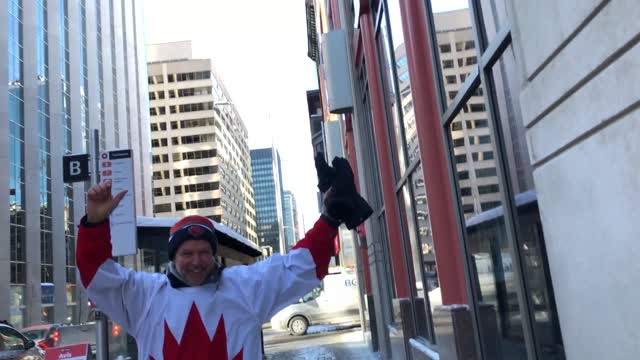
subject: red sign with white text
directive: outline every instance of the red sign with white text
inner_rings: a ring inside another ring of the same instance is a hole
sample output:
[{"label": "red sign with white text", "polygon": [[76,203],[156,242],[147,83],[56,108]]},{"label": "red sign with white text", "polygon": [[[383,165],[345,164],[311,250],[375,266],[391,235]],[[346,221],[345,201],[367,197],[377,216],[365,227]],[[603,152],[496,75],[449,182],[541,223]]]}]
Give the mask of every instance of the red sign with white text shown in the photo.
[{"label": "red sign with white text", "polygon": [[71,345],[62,347],[52,348],[47,349],[45,353],[45,360],[86,360],[89,353],[89,344],[78,344],[76,345]]}]

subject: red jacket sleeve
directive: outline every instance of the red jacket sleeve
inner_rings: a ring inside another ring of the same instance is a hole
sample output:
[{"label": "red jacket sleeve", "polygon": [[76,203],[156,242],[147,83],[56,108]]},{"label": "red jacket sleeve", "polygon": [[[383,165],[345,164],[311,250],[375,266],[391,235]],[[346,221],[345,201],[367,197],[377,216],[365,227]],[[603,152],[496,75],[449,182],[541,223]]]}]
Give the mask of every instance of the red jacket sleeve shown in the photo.
[{"label": "red jacket sleeve", "polygon": [[109,220],[95,225],[87,224],[85,215],[81,221],[78,233],[76,255],[76,263],[84,287],[88,288],[98,269],[104,262],[112,257],[112,248],[110,238],[110,229]]},{"label": "red jacket sleeve", "polygon": [[308,231],[304,238],[297,242],[295,246],[291,249],[305,248],[309,250],[313,258],[316,268],[316,274],[318,279],[321,280],[328,274],[328,267],[332,256],[335,254],[336,250],[334,239],[337,234],[337,228],[322,217],[317,220],[312,229]]}]

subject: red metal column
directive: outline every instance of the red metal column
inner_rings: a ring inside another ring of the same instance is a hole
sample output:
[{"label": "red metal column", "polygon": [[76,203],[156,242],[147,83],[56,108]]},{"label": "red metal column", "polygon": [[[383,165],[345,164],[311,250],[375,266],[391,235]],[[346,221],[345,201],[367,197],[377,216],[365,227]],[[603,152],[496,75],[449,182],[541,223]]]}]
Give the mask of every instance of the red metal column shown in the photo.
[{"label": "red metal column", "polygon": [[403,28],[416,120],[416,124],[431,221],[439,280],[441,288],[443,304],[467,304],[467,298],[460,245],[456,228],[456,219],[451,192],[439,111],[437,100],[436,81],[433,76],[429,36],[427,30],[425,1],[400,0],[401,15],[403,19]]},{"label": "red metal column", "polygon": [[409,269],[406,265],[406,260],[403,252],[402,235],[398,213],[398,204],[396,196],[393,175],[391,152],[389,146],[384,105],[383,88],[380,76],[380,65],[378,61],[375,38],[375,31],[371,12],[362,15],[360,20],[365,62],[368,79],[373,127],[376,144],[376,152],[379,164],[383,199],[386,209],[385,214],[387,229],[387,234],[389,238],[393,272],[397,298],[404,298],[409,296],[408,285],[408,273]]}]

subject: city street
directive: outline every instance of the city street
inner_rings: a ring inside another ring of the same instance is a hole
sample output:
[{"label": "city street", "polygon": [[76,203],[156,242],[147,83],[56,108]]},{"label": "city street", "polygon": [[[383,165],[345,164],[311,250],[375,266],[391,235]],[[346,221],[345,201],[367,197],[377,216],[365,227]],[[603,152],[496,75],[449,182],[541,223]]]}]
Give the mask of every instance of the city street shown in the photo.
[{"label": "city street", "polygon": [[[358,360],[379,359],[378,355],[371,352],[363,340],[361,329],[357,327],[334,331],[314,333],[303,336],[291,336],[287,332],[277,331],[269,328],[264,330],[265,351],[266,359],[280,360],[295,359],[350,359]],[[309,330],[312,332],[323,329],[311,326]]]}]

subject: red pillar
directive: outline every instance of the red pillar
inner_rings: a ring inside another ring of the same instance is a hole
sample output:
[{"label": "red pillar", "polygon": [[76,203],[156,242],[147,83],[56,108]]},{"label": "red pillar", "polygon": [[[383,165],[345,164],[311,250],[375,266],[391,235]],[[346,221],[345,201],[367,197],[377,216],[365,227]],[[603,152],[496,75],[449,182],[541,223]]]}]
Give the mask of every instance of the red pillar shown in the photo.
[{"label": "red pillar", "polygon": [[426,17],[425,1],[400,0],[401,15],[403,20],[403,30],[409,70],[416,121],[416,125],[428,201],[438,272],[443,304],[467,304],[467,299],[460,244],[458,238],[453,196],[451,192],[444,143],[440,121],[440,112],[437,101],[436,81],[432,71],[433,67]]},{"label": "red pillar", "polygon": [[371,12],[362,15],[360,21],[362,39],[368,77],[373,129],[376,140],[376,153],[379,164],[383,199],[386,209],[385,214],[388,239],[389,237],[393,272],[397,298],[404,298],[409,296],[408,283],[408,271],[414,271],[406,266],[406,260],[403,252],[402,235],[398,212],[398,204],[396,196],[393,175],[391,152],[389,146],[384,103],[384,93],[380,75],[381,71],[377,56],[373,19]]}]

